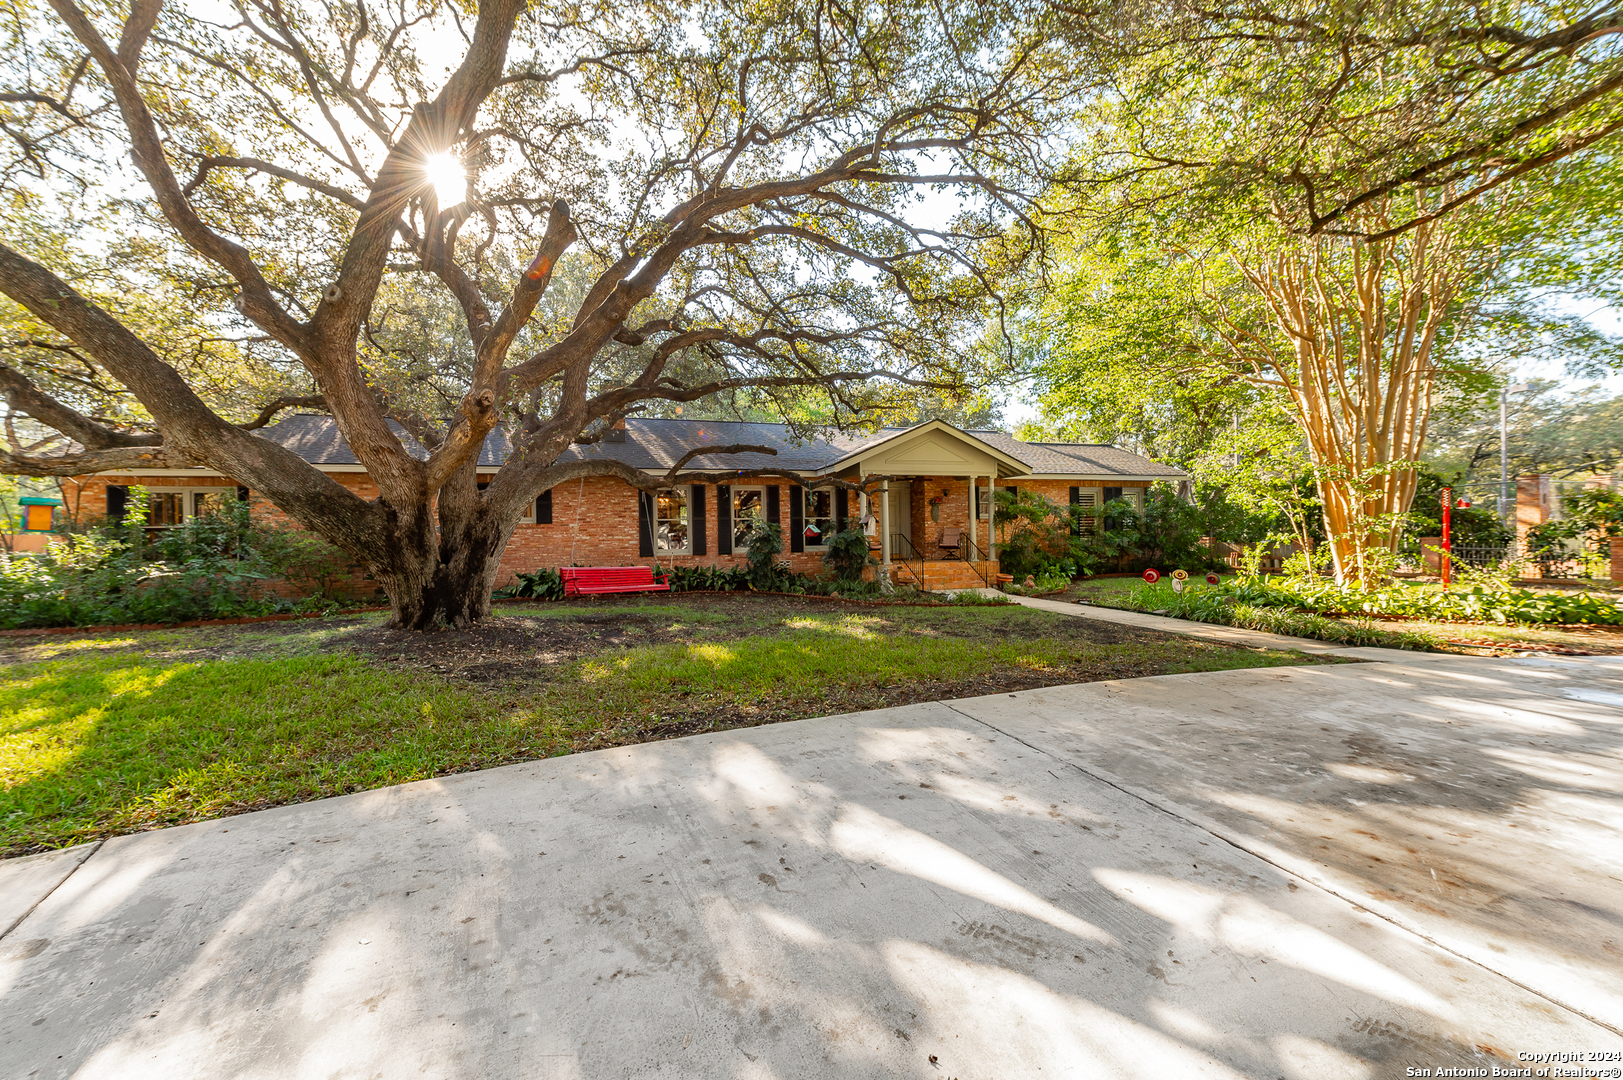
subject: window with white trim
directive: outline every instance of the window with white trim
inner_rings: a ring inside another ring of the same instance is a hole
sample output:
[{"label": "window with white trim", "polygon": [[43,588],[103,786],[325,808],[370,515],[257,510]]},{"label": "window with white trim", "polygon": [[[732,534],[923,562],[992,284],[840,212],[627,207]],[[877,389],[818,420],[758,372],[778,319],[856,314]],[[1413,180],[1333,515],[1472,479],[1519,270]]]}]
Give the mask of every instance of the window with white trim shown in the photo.
[{"label": "window with white trim", "polygon": [[835,493],[833,489],[807,489],[803,491],[804,505],[804,546],[807,551],[826,549],[829,541],[838,530],[835,508]]},{"label": "window with white trim", "polygon": [[689,515],[692,490],[687,486],[659,490],[655,498],[655,551],[660,554],[687,554],[691,549],[691,535]]},{"label": "window with white trim", "polygon": [[765,487],[733,487],[731,492],[733,543],[734,551],[740,551],[747,548],[749,535],[755,523],[765,519]]},{"label": "window with white trim", "polygon": [[188,519],[210,511],[219,511],[228,488],[221,486],[200,488],[147,487],[147,511],[146,528],[171,528],[181,525]]}]

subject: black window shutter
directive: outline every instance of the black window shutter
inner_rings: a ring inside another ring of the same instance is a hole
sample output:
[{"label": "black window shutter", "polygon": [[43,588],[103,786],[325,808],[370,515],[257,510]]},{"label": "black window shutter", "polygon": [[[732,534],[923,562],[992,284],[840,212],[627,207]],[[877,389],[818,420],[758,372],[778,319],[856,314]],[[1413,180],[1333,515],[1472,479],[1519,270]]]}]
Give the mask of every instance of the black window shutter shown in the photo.
[{"label": "black window shutter", "polygon": [[795,553],[803,553],[805,548],[805,531],[803,489],[798,485],[789,487],[790,515],[790,552]]},{"label": "black window shutter", "polygon": [[536,499],[535,512],[535,520],[537,524],[553,524],[553,501],[552,490],[550,489],[541,493]]},{"label": "black window shutter", "polygon": [[765,514],[767,522],[781,526],[780,509],[780,490],[777,485],[765,487]]},{"label": "black window shutter", "polygon": [[732,555],[731,498],[730,485],[717,485],[717,549],[718,555]]},{"label": "black window shutter", "polygon": [[[1071,515],[1070,532],[1072,536],[1081,536],[1081,529],[1080,520],[1074,508]],[[1069,500],[1072,507],[1077,507],[1081,500],[1080,486],[1071,486],[1069,490]]]},{"label": "black window shutter", "polygon": [[649,557],[654,554],[653,539],[654,517],[653,496],[646,492],[638,491],[639,549],[638,556]]},{"label": "black window shutter", "polygon": [[246,486],[240,485],[236,487],[236,497],[239,502],[248,502],[250,498],[250,489]]},{"label": "black window shutter", "polygon": [[835,503],[836,531],[844,531],[847,527],[847,519],[849,515],[849,492],[843,488],[837,488],[835,494]]},{"label": "black window shutter", "polygon": [[108,485],[106,489],[108,519],[121,521],[126,517],[129,492],[129,487],[121,485]]},{"label": "black window shutter", "polygon": [[692,553],[696,556],[707,555],[705,514],[706,510],[705,486],[696,484],[691,486],[690,511],[690,534],[692,545]]}]

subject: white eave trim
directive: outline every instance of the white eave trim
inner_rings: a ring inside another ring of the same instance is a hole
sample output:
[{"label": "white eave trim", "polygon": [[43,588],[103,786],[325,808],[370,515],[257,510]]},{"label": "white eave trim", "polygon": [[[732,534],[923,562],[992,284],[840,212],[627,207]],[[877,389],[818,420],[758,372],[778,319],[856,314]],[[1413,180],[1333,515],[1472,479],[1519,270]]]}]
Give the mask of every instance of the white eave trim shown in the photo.
[{"label": "white eave trim", "polygon": [[[228,478],[225,474],[209,469],[192,467],[180,468],[154,469],[150,468],[106,470],[88,475],[96,476],[178,477],[193,478]],[[365,468],[358,464],[316,464],[311,467],[326,473],[366,473]]]},{"label": "white eave trim", "polygon": [[1123,481],[1146,482],[1183,480],[1188,478],[1186,474],[1076,474],[1054,473],[1034,473],[1017,478],[1024,480],[1066,480],[1077,483],[1100,484]]}]

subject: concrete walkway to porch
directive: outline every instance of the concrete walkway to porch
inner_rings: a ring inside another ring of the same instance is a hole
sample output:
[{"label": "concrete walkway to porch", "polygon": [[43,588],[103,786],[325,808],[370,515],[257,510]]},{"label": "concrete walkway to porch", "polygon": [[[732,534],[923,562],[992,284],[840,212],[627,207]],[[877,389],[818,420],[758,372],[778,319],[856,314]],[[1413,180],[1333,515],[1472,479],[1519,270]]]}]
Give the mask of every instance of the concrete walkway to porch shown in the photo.
[{"label": "concrete walkway to porch", "polygon": [[804,1077],[1402,1077],[1412,1068],[1511,1066],[1519,1053],[1623,1048],[1623,664],[1509,661],[1344,649],[1380,662],[1233,671],[1075,685],[811,720],[551,759],[126,837],[70,852],[0,863],[0,895],[21,919],[0,941],[0,1041],[8,1075],[36,1077]]}]

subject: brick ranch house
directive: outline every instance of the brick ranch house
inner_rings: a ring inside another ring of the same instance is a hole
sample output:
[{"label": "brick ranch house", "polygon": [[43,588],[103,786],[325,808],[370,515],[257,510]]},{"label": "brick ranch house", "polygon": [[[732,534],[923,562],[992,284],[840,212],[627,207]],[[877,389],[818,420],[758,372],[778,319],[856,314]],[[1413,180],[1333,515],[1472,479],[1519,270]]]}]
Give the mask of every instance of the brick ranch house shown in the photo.
[{"label": "brick ranch house", "polygon": [[[744,538],[753,520],[762,516],[784,528],[787,561],[797,572],[819,572],[826,539],[845,524],[858,523],[869,532],[874,553],[891,568],[893,579],[939,588],[979,585],[995,571],[996,543],[990,512],[992,487],[1035,492],[1060,505],[1096,506],[1119,496],[1141,507],[1148,486],[1162,480],[1188,490],[1186,473],[1108,444],[1024,443],[999,432],[961,430],[939,419],[870,436],[836,435],[826,441],[797,439],[786,425],[702,420],[631,418],[600,442],[570,447],[561,461],[612,459],[661,478],[687,453],[707,445],[767,446],[778,452],[696,456],[684,467],[695,472],[774,469],[801,479],[797,485],[778,477],[740,479],[736,484],[676,484],[652,496],[610,476],[571,481],[540,494],[515,529],[498,569],[498,586],[515,572],[570,565],[731,565],[744,560]],[[280,511],[222,474],[201,469],[140,471],[82,477],[65,486],[74,515],[124,515],[132,486],[146,488],[150,528],[177,526],[232,486],[264,519],[288,521]],[[365,499],[379,494],[328,415],[295,415],[262,430],[261,436],[285,446]],[[483,446],[478,466],[492,475],[507,456],[507,436],[498,428]],[[861,492],[826,486],[836,479],[860,486]],[[395,428],[409,449],[422,453],[412,437]]]}]

